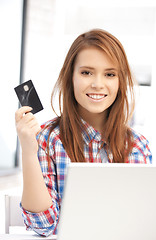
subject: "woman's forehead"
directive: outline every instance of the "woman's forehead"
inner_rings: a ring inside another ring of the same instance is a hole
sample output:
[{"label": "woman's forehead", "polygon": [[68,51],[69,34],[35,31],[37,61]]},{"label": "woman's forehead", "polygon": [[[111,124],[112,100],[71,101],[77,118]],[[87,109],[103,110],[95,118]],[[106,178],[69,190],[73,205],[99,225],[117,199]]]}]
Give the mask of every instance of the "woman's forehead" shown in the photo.
[{"label": "woman's forehead", "polygon": [[117,68],[117,64],[107,55],[105,51],[99,48],[95,47],[89,47],[84,49],[83,49],[78,53],[76,58],[75,65],[78,65],[79,67],[84,66],[88,66],[92,67],[99,66],[104,66],[108,68]]}]

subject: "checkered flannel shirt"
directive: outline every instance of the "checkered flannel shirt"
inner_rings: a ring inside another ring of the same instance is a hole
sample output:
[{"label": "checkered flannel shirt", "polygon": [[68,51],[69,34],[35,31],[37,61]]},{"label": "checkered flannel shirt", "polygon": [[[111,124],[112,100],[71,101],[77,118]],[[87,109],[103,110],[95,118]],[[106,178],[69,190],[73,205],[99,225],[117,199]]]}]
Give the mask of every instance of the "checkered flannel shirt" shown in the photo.
[{"label": "checkered flannel shirt", "polygon": [[[48,169],[47,145],[47,141],[49,133],[50,127],[46,128],[44,127],[56,120],[51,120],[41,126],[43,130],[37,137],[39,146],[38,157],[43,175],[46,186],[52,199],[52,206],[44,212],[37,213],[33,213],[28,211],[21,207],[23,214],[25,224],[28,230],[32,229],[39,234],[45,236],[52,234],[57,234],[57,228],[59,220],[59,215],[62,197],[64,188],[65,178],[67,171],[67,167],[70,162],[71,161],[66,152],[60,139],[60,133],[58,125],[53,131],[50,136],[50,147],[49,151],[51,159],[50,168]],[[84,124],[85,130],[82,135],[84,142],[84,155],[87,162],[106,163],[110,163],[113,159],[112,153],[109,153],[109,159],[105,148],[105,144],[101,137],[101,134],[95,130],[92,126],[88,125],[83,119],[81,124]],[[127,163],[152,163],[152,156],[149,147],[148,142],[145,137],[137,133],[132,130],[133,135],[134,139],[134,146],[131,153],[128,155]]]}]

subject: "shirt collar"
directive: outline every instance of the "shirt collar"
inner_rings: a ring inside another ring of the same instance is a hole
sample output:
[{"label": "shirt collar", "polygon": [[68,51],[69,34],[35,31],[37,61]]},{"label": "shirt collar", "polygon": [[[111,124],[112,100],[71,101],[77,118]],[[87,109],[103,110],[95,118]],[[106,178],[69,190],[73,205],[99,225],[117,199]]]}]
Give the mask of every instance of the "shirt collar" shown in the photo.
[{"label": "shirt collar", "polygon": [[100,133],[96,130],[84,120],[82,119],[81,119],[83,126],[82,136],[84,141],[85,141],[86,144],[88,144],[92,141],[94,140],[98,142],[104,141],[102,138],[101,133]]}]

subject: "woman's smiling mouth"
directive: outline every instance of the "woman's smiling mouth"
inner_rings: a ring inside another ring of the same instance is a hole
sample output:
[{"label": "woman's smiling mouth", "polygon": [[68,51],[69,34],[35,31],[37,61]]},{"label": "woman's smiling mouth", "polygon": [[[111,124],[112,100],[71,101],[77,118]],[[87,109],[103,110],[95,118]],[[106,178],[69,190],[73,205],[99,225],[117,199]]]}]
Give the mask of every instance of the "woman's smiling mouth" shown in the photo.
[{"label": "woman's smiling mouth", "polygon": [[94,100],[100,100],[104,99],[107,95],[105,94],[95,94],[91,93],[93,94],[86,94],[88,97]]}]

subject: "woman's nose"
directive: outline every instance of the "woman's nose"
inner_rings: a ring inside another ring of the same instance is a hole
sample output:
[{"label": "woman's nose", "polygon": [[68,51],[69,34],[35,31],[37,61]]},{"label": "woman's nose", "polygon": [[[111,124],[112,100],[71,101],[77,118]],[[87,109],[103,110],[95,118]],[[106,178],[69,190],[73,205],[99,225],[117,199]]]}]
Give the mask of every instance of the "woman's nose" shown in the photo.
[{"label": "woman's nose", "polygon": [[101,77],[96,77],[91,84],[91,87],[96,89],[100,89],[104,88],[104,79]]}]

